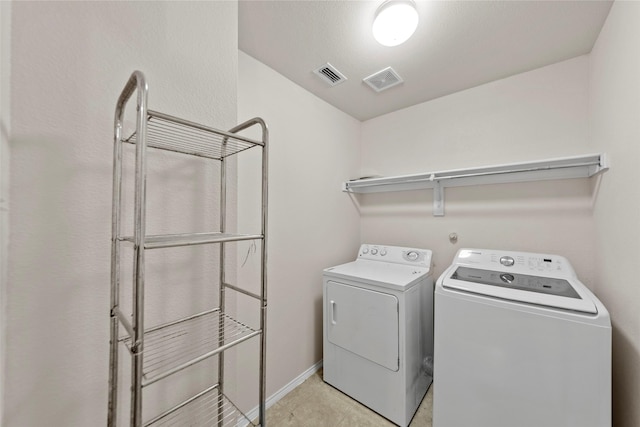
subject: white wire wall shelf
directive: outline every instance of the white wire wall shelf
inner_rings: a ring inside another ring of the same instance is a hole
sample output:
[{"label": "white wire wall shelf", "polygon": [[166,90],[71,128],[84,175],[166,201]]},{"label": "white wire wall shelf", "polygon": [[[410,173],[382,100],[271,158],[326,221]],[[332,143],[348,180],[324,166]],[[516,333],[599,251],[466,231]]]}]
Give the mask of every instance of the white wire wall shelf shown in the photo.
[{"label": "white wire wall shelf", "polygon": [[434,216],[444,216],[444,188],[451,187],[509,183],[576,178],[587,178],[603,172],[609,169],[607,158],[605,154],[591,154],[580,156],[557,158],[538,161],[514,163],[490,166],[396,176],[356,179],[343,183],[343,191],[353,193],[367,193],[429,189],[434,189]]}]

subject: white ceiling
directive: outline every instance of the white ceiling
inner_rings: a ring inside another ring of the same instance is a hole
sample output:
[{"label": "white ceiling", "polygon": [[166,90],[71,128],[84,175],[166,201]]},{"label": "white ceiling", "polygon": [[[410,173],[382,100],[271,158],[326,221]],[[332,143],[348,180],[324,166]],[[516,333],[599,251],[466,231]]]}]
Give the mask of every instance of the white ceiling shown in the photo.
[{"label": "white ceiling", "polygon": [[[319,1],[301,0],[296,1],[240,0],[239,5],[239,48],[302,87],[355,118],[365,120],[390,112],[485,83],[554,63],[590,52],[613,2],[594,0],[568,1],[478,1],[416,1],[420,17],[418,29],[406,43],[396,47],[382,47],[372,38],[371,25],[377,8],[384,0]],[[404,83],[379,93],[374,92],[362,79],[390,65],[404,79]],[[333,88],[328,85],[312,72],[328,61],[349,79]]]}]

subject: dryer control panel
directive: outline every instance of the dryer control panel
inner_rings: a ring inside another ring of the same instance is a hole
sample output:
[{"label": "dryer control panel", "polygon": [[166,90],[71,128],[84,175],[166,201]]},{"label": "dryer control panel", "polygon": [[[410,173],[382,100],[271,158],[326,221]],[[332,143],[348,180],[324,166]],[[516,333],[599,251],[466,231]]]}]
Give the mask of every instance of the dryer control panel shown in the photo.
[{"label": "dryer control panel", "polygon": [[362,244],[358,254],[358,259],[366,259],[370,260],[394,263],[430,267],[431,265],[432,251],[425,249],[420,249],[403,247],[379,245],[367,244]]},{"label": "dryer control panel", "polygon": [[482,249],[460,249],[457,254],[453,264],[473,266],[477,268],[482,268],[501,271],[529,274],[539,274],[543,273],[548,276],[571,277],[576,277],[575,272],[566,258],[556,255],[511,251],[505,251]]}]

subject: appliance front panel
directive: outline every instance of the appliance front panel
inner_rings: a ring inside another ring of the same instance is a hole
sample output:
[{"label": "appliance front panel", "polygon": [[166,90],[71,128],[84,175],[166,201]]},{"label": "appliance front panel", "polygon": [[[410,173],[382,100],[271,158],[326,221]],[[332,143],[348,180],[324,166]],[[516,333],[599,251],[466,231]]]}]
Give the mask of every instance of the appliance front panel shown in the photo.
[{"label": "appliance front panel", "polygon": [[396,296],[366,289],[333,281],[328,281],[326,288],[325,308],[327,315],[325,319],[325,326],[329,342],[392,371],[399,371],[399,302]]},{"label": "appliance front panel", "polygon": [[505,426],[534,427],[547,426],[594,427],[610,426],[611,408],[610,403],[611,329],[549,315],[542,309],[539,315],[510,307],[510,303],[485,304],[480,297],[475,303],[471,298],[435,291],[435,346],[433,427],[464,426],[486,427]]}]

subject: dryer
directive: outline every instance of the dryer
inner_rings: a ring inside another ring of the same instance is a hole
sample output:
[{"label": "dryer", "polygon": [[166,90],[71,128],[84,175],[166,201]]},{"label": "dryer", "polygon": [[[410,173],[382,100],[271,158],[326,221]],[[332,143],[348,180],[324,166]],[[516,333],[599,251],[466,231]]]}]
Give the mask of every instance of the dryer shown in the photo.
[{"label": "dryer", "polygon": [[408,425],[432,382],[433,338],[433,279],[431,275],[431,250],[366,244],[361,246],[356,261],[325,269],[323,275],[323,377],[324,381],[395,423],[403,427]]},{"label": "dryer", "polygon": [[611,427],[611,327],[609,313],[600,301],[578,279],[572,267],[565,258],[555,255],[480,249],[461,249],[452,264],[437,280],[435,294],[435,338],[433,427],[473,426],[478,427]]}]

